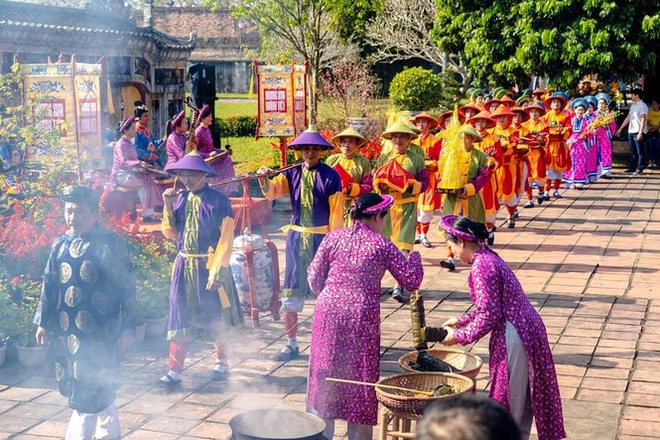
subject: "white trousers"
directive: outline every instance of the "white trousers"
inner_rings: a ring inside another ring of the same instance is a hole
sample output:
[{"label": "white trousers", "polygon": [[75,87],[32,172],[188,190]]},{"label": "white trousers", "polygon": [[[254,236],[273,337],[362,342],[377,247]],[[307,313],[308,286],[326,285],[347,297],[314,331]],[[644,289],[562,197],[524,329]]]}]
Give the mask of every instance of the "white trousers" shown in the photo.
[{"label": "white trousers", "polygon": [[84,413],[74,410],[68,425],[65,437],[65,440],[117,440],[121,438],[121,432],[117,408],[114,402],[101,412],[90,414]]},{"label": "white trousers", "polygon": [[507,366],[509,385],[509,404],[510,412],[520,429],[524,440],[529,438],[533,416],[529,386],[529,381],[528,358],[523,344],[516,330],[512,324],[506,321],[506,330]]},{"label": "white trousers", "polygon": [[434,211],[428,211],[418,210],[417,213],[417,221],[420,223],[429,223],[433,220]]}]

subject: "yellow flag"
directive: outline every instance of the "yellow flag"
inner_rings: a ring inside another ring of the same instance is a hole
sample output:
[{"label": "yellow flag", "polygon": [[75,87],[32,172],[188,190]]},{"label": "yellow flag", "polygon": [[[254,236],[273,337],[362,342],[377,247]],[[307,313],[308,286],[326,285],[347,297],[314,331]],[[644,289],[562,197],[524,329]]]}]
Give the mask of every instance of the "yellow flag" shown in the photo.
[{"label": "yellow flag", "polygon": [[107,110],[109,114],[115,114],[115,110],[112,95],[112,91],[110,81],[108,78],[107,83]]},{"label": "yellow flag", "polygon": [[254,91],[253,93],[254,85],[254,70],[252,70],[250,78],[249,91],[248,97],[249,99],[253,99],[254,97]]}]

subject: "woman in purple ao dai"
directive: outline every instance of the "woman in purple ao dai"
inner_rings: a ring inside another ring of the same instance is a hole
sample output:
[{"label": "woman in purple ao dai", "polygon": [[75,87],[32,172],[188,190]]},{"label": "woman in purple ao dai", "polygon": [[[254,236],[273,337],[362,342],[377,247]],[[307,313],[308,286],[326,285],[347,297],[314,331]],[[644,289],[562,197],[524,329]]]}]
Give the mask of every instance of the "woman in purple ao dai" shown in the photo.
[{"label": "woman in purple ao dai", "polygon": [[[595,132],[596,146],[598,153],[599,166],[601,177],[607,178],[611,178],[612,160],[612,138],[617,128],[616,121],[612,120],[609,124],[599,124]],[[598,109],[596,113],[596,118],[604,119],[609,116],[611,112],[608,108],[610,101],[610,97],[605,93],[600,93],[595,97],[598,101]]]},{"label": "woman in purple ao dai", "polygon": [[165,168],[167,169],[172,165],[179,161],[186,153],[185,149],[188,139],[186,135],[188,131],[189,127],[188,121],[185,117],[185,113],[183,110],[167,123],[167,138],[166,145],[167,157],[168,159]]},{"label": "woman in purple ao dai", "polygon": [[[212,135],[210,128],[213,122],[213,117],[210,107],[205,104],[200,111],[199,120],[199,125],[196,130],[197,146],[197,151],[205,160],[221,151],[214,147]],[[218,176],[208,179],[208,183],[212,185],[221,181],[232,179],[235,175],[235,171],[232,160],[230,155],[210,164]],[[229,197],[235,192],[238,186],[236,181],[228,184],[224,184],[215,188]]]},{"label": "woman in purple ao dai", "polygon": [[521,429],[523,439],[529,438],[532,420],[535,419],[539,440],[558,440],[566,437],[563,422],[561,398],[553,359],[543,321],[526,296],[516,276],[501,258],[483,243],[489,235],[485,225],[464,217],[451,215],[442,217],[440,223],[452,252],[463,261],[472,263],[468,280],[471,298],[475,308],[467,314],[448,320],[443,324],[449,332],[443,343],[447,345],[459,344],[468,345],[490,334],[489,349],[490,397],[507,407]]},{"label": "woman in purple ao dai", "polygon": [[587,181],[587,164],[590,147],[587,129],[590,120],[585,116],[586,109],[589,105],[584,98],[577,98],[572,102],[571,107],[575,114],[571,119],[571,134],[566,143],[570,150],[571,162],[571,166],[569,170],[564,173],[564,181],[567,186],[572,189],[583,189]]},{"label": "woman in purple ao dai", "polygon": [[377,424],[377,403],[374,387],[326,381],[328,377],[376,383],[379,377],[380,337],[380,309],[381,281],[386,269],[408,291],[418,290],[423,277],[423,269],[420,254],[413,251],[408,258],[387,238],[380,235],[387,212],[394,202],[391,196],[371,193],[359,197],[349,212],[354,222],[350,227],[330,232],[322,241],[308,270],[308,281],[311,288],[318,295],[313,318],[307,402],[309,411],[326,420],[325,438],[333,438],[335,418],[348,421],[348,439],[353,440],[371,440],[373,426]]}]

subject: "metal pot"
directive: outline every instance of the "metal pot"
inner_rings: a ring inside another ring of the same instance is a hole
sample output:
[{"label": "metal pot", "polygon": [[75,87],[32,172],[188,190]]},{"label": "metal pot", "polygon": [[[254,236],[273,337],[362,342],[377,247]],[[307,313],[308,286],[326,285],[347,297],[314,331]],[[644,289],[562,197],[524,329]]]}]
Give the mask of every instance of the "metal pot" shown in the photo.
[{"label": "metal pot", "polygon": [[323,440],[323,432],[326,427],[325,422],[319,417],[304,412],[286,409],[269,409],[251,411],[236,415],[230,419],[229,424],[232,431],[232,439],[237,440]]}]

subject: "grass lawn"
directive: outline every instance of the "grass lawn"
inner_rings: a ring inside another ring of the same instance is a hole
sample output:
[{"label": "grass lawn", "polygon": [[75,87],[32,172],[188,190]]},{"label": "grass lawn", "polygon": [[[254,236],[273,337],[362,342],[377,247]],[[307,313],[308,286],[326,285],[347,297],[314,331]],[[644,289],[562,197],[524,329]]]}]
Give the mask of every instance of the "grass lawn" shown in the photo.
[{"label": "grass lawn", "polygon": [[220,99],[215,102],[215,118],[226,118],[230,116],[235,116],[239,115],[244,116],[257,116],[257,107],[256,100],[226,100]]}]

